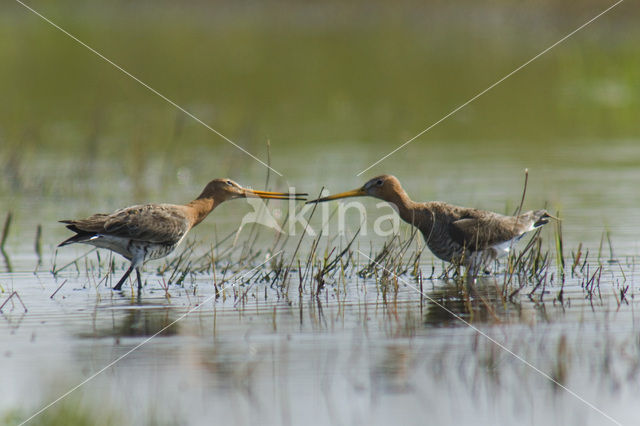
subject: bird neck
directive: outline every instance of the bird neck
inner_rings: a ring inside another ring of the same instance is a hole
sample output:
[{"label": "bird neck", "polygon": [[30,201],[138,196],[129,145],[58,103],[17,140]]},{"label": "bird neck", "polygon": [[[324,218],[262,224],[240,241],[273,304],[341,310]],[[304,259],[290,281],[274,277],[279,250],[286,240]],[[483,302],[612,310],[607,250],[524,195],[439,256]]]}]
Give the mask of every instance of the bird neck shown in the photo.
[{"label": "bird neck", "polygon": [[189,214],[189,218],[191,222],[191,227],[195,226],[204,220],[208,215],[217,205],[217,204],[213,198],[198,198],[185,205],[188,209]]},{"label": "bird neck", "polygon": [[418,208],[417,210],[418,203],[412,201],[406,192],[402,189],[398,191],[391,194],[386,201],[392,204],[396,207],[401,218],[406,222],[413,225],[417,225],[417,216]]}]

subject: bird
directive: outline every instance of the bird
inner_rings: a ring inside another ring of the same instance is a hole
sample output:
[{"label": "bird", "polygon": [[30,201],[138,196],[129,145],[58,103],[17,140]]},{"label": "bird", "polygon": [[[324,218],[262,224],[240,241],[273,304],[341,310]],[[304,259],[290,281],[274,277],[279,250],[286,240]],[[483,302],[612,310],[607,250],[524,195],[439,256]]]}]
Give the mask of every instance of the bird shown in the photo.
[{"label": "bird", "polygon": [[109,214],[98,213],[80,220],[61,220],[75,235],[60,243],[58,247],[76,243],[88,244],[100,248],[108,249],[121,255],[132,263],[113,289],[119,291],[130,274],[135,270],[137,275],[138,289],[142,289],[141,269],[146,261],[163,258],[171,253],[183,241],[189,230],[204,220],[214,208],[226,201],[238,198],[256,198],[290,200],[306,200],[307,193],[288,193],[252,190],[244,187],[229,179],[214,179],[207,184],[199,196],[187,204],[160,204],[152,203],[132,206],[117,210]]},{"label": "bird", "polygon": [[457,206],[442,201],[414,202],[408,195],[397,178],[391,175],[380,175],[369,180],[362,187],[349,191],[308,201],[307,204],[327,201],[350,197],[369,196],[383,200],[391,204],[403,220],[420,230],[427,245],[436,257],[447,262],[467,267],[467,276],[475,278],[480,270],[496,259],[507,255],[514,244],[527,233],[547,223],[553,217],[544,209],[528,211],[515,216],[509,216],[485,210]]}]

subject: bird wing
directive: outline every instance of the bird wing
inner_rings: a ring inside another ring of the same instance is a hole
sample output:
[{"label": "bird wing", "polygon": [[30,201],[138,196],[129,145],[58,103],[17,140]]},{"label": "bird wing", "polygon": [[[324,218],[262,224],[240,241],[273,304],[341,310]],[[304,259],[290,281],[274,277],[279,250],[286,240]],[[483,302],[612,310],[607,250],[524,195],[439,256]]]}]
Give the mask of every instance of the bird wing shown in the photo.
[{"label": "bird wing", "polygon": [[148,205],[134,206],[117,211],[110,215],[104,226],[105,232],[109,234],[137,240],[161,243],[171,243],[179,241],[189,228],[188,221],[182,212],[174,207],[169,205],[147,204]]},{"label": "bird wing", "polygon": [[148,204],[134,206],[118,210],[111,214],[97,214],[82,220],[65,222],[82,231],[126,238],[134,240],[158,243],[173,243],[178,242],[189,228],[189,223],[182,211],[171,205]]},{"label": "bird wing", "polygon": [[448,230],[451,238],[461,245],[472,251],[483,250],[498,244],[504,243],[518,236],[522,233],[522,228],[516,221],[516,217],[505,216],[486,211],[470,211],[461,218],[450,223]]}]

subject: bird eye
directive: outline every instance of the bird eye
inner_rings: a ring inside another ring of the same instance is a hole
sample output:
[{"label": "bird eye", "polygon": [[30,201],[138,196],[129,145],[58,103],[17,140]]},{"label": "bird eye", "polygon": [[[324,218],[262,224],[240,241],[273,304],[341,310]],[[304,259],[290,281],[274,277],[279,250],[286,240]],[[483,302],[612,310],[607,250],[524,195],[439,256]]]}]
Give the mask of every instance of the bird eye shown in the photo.
[{"label": "bird eye", "polygon": [[380,179],[376,181],[376,185],[378,186],[382,186],[383,185],[383,181]]},{"label": "bird eye", "polygon": [[226,184],[230,185],[234,185],[233,184],[231,180],[227,180],[226,183]]}]

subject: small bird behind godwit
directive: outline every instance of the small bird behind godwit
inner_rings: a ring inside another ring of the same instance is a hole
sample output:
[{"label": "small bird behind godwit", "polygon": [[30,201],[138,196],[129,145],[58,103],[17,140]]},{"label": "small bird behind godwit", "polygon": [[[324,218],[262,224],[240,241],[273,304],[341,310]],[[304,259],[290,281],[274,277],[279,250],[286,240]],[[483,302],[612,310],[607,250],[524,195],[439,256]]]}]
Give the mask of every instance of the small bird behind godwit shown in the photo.
[{"label": "small bird behind godwit", "polygon": [[142,289],[141,268],[146,261],[164,257],[171,253],[185,237],[189,230],[204,220],[211,211],[224,201],[238,198],[257,197],[268,199],[297,200],[306,200],[307,193],[285,193],[253,190],[241,187],[238,183],[228,179],[215,179],[208,183],[202,192],[196,199],[185,205],[167,204],[153,204],[137,205],[118,210],[110,214],[95,214],[85,219],[60,221],[77,234],[59,244],[59,247],[74,243],[82,243],[111,250],[131,261],[131,265],[113,289],[121,290],[123,284],[134,269],[137,275],[138,289]]},{"label": "small bird behind godwit", "polygon": [[381,175],[368,181],[361,188],[309,201],[307,203],[321,202],[349,197],[364,196],[371,196],[391,203],[404,221],[418,228],[421,232],[429,249],[442,260],[467,267],[468,277],[475,277],[480,270],[497,258],[508,254],[513,244],[526,233],[546,224],[551,216],[544,210],[529,211],[515,216],[507,216],[484,210],[461,207],[438,201],[419,203],[411,200],[396,177],[389,175]]}]

